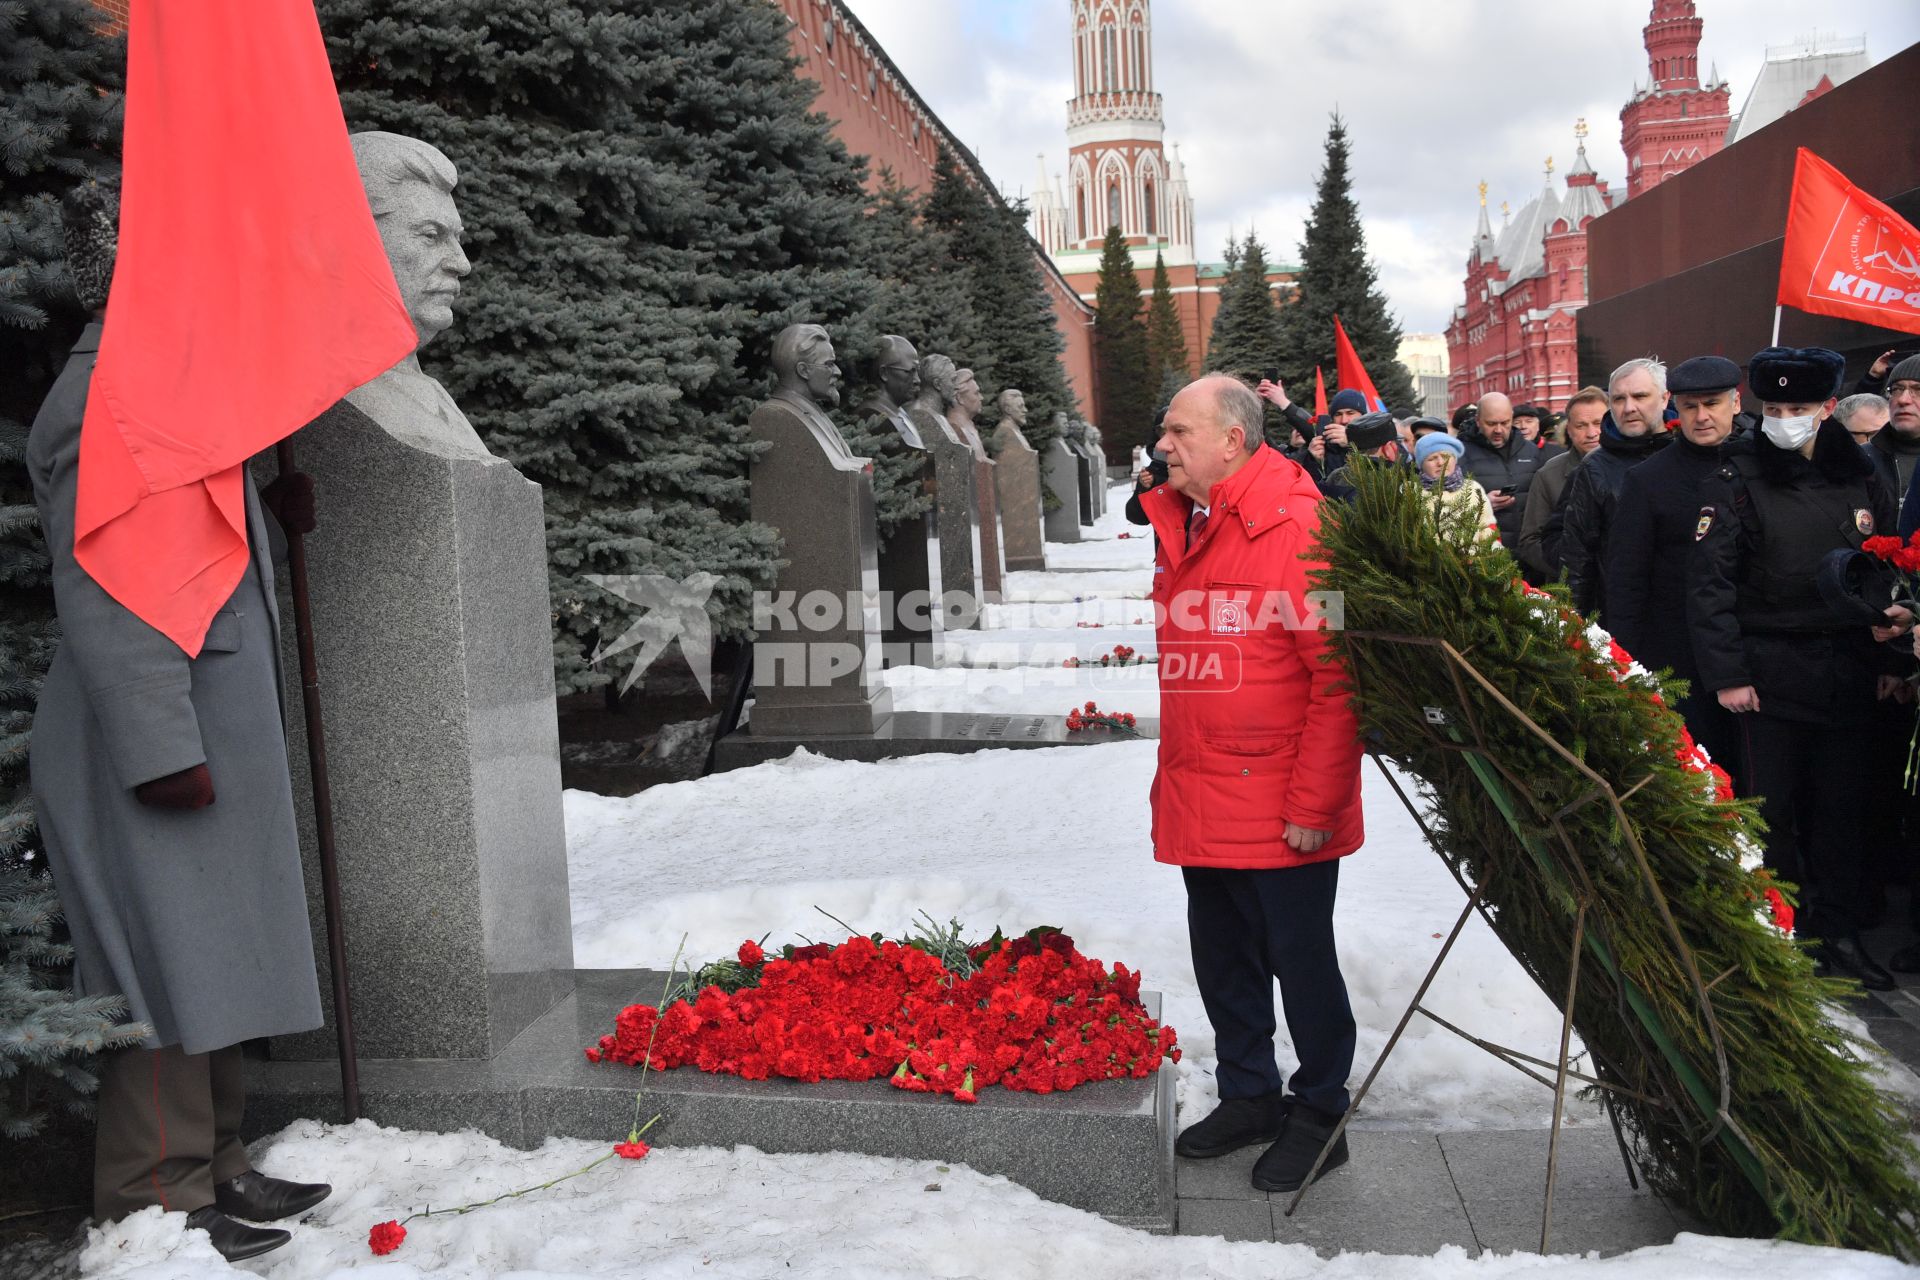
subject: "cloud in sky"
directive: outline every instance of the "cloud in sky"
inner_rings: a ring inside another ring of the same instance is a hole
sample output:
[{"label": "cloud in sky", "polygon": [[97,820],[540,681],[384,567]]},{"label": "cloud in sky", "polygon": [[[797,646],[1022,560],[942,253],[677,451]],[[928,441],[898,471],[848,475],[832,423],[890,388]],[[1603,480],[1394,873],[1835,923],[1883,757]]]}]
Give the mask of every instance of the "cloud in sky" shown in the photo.
[{"label": "cloud in sky", "polygon": [[[1545,186],[1545,159],[1554,156],[1557,183],[1574,155],[1573,121],[1587,118],[1589,161],[1617,189],[1625,189],[1618,112],[1648,69],[1641,41],[1649,0],[1596,0],[1580,5],[1543,5],[1520,0],[1379,0],[1283,5],[1274,0],[1158,0],[1153,4],[1156,88],[1163,96],[1168,141],[1180,144],[1195,201],[1200,255],[1217,259],[1228,235],[1254,227],[1279,260],[1293,259],[1311,203],[1329,115],[1337,109],[1349,123],[1356,191],[1373,255],[1392,304],[1408,331],[1439,331],[1457,302],[1477,209],[1476,183],[1487,180],[1491,208],[1509,200],[1516,211]],[[1032,191],[1044,152],[1050,174],[1065,168],[1065,103],[1071,93],[1067,0],[847,0],[924,98],[1010,195]],[[1875,62],[1920,40],[1920,5],[1911,0],[1826,0],[1815,12],[1798,0],[1698,0],[1704,27],[1701,57],[1729,82],[1736,112],[1756,77],[1767,45],[1788,43],[1811,33],[1865,34]]]}]

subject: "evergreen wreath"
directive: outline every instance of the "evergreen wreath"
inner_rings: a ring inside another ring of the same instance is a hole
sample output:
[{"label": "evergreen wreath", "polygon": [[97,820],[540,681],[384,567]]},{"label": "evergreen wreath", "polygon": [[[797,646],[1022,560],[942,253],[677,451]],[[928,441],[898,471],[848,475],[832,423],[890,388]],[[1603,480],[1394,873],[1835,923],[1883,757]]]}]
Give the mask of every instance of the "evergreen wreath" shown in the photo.
[{"label": "evergreen wreath", "polygon": [[1433,811],[1428,827],[1437,851],[1480,896],[1482,915],[1551,1000],[1564,1004],[1579,906],[1586,906],[1573,1022],[1593,1058],[1593,1072],[1653,1187],[1724,1231],[1915,1257],[1920,1251],[1915,1155],[1901,1108],[1872,1079],[1878,1050],[1838,1025],[1836,1003],[1853,984],[1816,977],[1811,957],[1779,927],[1782,890],[1757,872],[1757,807],[1732,795],[1663,700],[1662,685],[1570,609],[1564,588],[1523,589],[1517,564],[1504,549],[1482,546],[1468,516],[1445,512],[1403,467],[1354,463],[1355,499],[1321,505],[1319,588],[1343,593],[1345,628],[1338,641],[1363,729],[1381,753],[1424,782]]}]

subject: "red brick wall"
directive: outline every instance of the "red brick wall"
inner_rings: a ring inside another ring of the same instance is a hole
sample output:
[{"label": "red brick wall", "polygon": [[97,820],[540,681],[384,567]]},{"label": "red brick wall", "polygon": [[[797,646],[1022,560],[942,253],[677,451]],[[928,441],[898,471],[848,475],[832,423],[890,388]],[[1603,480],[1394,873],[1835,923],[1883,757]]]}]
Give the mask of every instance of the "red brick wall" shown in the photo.
[{"label": "red brick wall", "polygon": [[124,29],[129,15],[129,0],[93,0],[93,4],[107,15],[108,20],[103,30],[108,33],[114,33]]}]

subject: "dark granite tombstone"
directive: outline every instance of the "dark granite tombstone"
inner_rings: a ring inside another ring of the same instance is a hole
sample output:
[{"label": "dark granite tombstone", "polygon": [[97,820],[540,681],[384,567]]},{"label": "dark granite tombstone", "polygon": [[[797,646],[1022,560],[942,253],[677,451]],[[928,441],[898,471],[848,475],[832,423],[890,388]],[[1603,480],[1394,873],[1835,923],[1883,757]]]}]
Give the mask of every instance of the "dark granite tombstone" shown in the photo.
[{"label": "dark granite tombstone", "polygon": [[978,502],[975,497],[974,453],[946,419],[958,393],[957,368],[945,355],[929,354],[920,363],[921,391],[909,408],[909,416],[922,441],[934,454],[937,479],[935,518],[941,557],[942,603],[946,630],[970,629],[977,626],[982,592],[981,573],[982,560]]},{"label": "dark granite tombstone", "polygon": [[1029,444],[1022,431],[1027,412],[1022,392],[1011,388],[1002,392],[999,402],[1001,420],[994,434],[996,492],[1005,547],[1006,565],[1009,571],[1046,570],[1039,454]]},{"label": "dark granite tombstone", "polygon": [[[886,665],[934,665],[942,630],[940,549],[935,526],[934,509],[902,522],[881,536],[878,555]],[[911,343],[901,336],[883,337],[877,360],[875,389],[863,407],[874,432],[887,442],[883,447],[914,459],[913,472],[930,498],[937,496],[936,464],[932,451],[921,438],[905,408],[919,392],[918,355]]]},{"label": "dark granite tombstone", "polygon": [[1078,519],[1082,525],[1092,525],[1097,518],[1095,493],[1099,482],[1096,465],[1082,435],[1084,424],[1075,419],[1069,421],[1066,438],[1075,463],[1075,492],[1078,504]]},{"label": "dark granite tombstone", "polygon": [[1041,459],[1043,476],[1047,487],[1056,497],[1058,504],[1053,510],[1044,513],[1044,528],[1046,542],[1075,543],[1081,540],[1080,495],[1080,460],[1063,437],[1056,436],[1048,445]]},{"label": "dark granite tombstone", "polygon": [[752,518],[780,532],[783,563],[771,598],[756,605],[753,707],[749,727],[754,736],[870,735],[885,724],[891,712],[891,695],[880,683],[880,629],[875,517],[869,462],[853,455],[821,405],[838,403],[839,370],[827,331],[817,325],[792,325],[779,334],[772,353],[777,389],[750,417],[751,439],[768,447],[751,465]]},{"label": "dark granite tombstone", "polygon": [[996,465],[987,450],[974,421],[982,406],[982,394],[972,369],[958,370],[956,401],[948,413],[949,424],[968,446],[974,457],[974,498],[977,504],[977,521],[980,532],[982,589],[986,597],[997,600],[1004,595],[1006,564],[1005,549],[994,474]]}]

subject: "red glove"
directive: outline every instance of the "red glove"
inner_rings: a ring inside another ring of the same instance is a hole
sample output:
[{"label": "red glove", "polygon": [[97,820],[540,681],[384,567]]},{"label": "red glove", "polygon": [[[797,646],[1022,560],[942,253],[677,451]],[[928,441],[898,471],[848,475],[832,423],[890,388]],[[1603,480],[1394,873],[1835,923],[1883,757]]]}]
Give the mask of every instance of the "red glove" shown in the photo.
[{"label": "red glove", "polygon": [[211,805],[215,798],[209,770],[204,763],[140,784],[135,789],[136,797],[141,804],[164,809],[197,810]]},{"label": "red glove", "polygon": [[314,482],[310,475],[300,472],[290,472],[279,476],[261,490],[260,495],[263,506],[272,513],[285,532],[303,535],[311,533],[316,527]]}]

